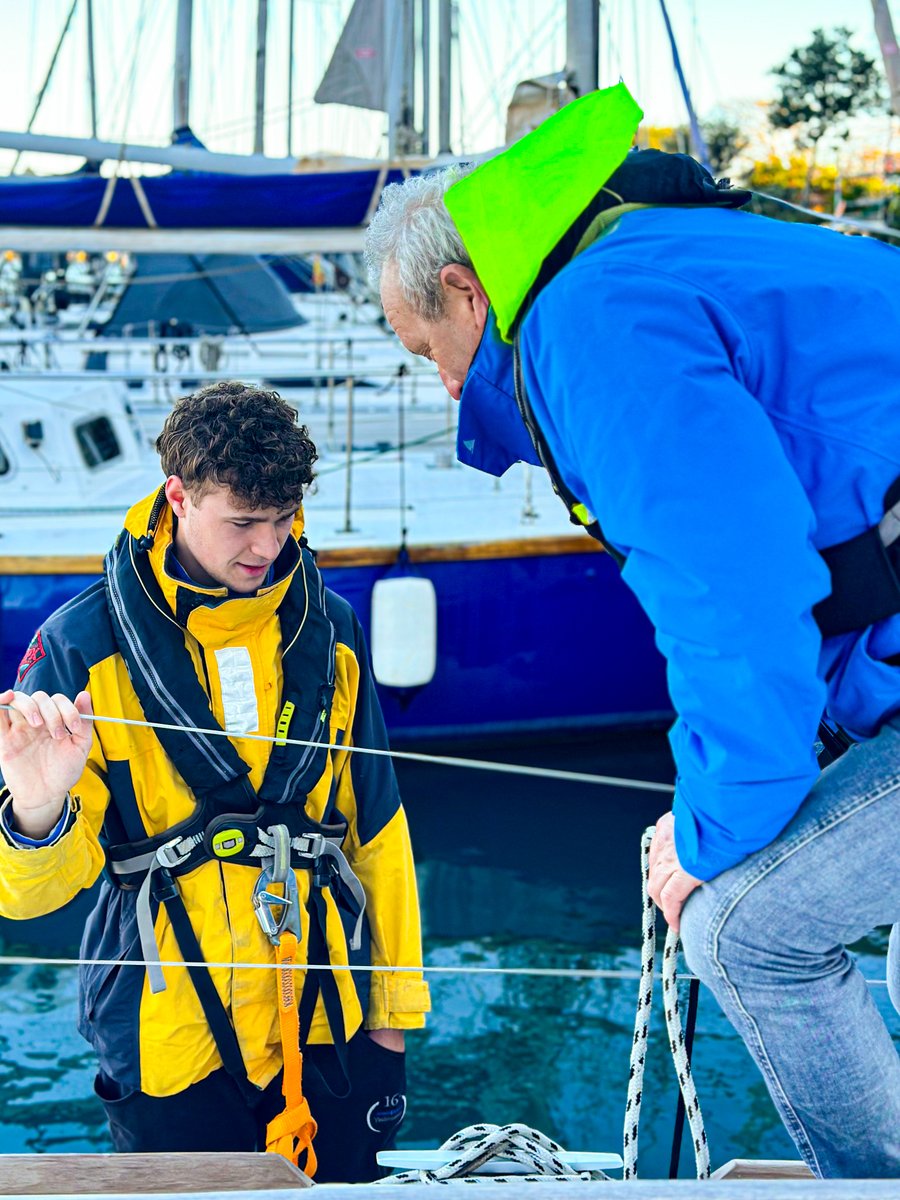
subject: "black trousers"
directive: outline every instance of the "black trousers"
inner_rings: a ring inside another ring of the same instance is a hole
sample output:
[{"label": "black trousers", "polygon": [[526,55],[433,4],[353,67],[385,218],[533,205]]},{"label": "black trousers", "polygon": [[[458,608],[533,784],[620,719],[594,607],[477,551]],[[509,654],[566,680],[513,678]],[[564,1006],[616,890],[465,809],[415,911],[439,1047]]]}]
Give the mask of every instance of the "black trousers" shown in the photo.
[{"label": "black trousers", "polygon": [[[388,1173],[376,1164],[376,1151],[392,1148],[406,1110],[405,1055],[382,1047],[361,1030],[346,1045],[350,1093],[341,1096],[347,1085],[333,1045],[310,1045],[304,1050],[303,1089],[319,1127],[314,1143],[318,1161],[315,1182],[369,1182]],[[139,1091],[126,1092],[101,1072],[94,1087],[105,1108],[115,1150],[120,1153],[264,1151],[266,1124],[284,1108],[280,1073],[259,1095],[258,1102],[251,1108],[230,1076],[222,1069],[187,1089],[170,1097],[153,1097]]]}]

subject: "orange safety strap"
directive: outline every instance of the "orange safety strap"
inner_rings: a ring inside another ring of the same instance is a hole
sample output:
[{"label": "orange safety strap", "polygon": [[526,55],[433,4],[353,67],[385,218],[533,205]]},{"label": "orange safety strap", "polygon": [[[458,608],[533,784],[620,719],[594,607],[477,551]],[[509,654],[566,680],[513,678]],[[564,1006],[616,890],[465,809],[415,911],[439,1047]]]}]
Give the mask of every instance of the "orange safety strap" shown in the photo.
[{"label": "orange safety strap", "polygon": [[299,1021],[292,966],[297,960],[297,937],[291,932],[282,932],[276,950],[279,1021],[284,1065],[282,1091],[285,1098],[285,1109],[268,1124],[266,1134],[266,1150],[281,1155],[299,1167],[299,1157],[305,1150],[307,1158],[303,1169],[308,1176],[314,1176],[317,1166],[317,1159],[312,1143],[317,1131],[317,1125],[302,1092],[302,1056],[299,1043]]}]

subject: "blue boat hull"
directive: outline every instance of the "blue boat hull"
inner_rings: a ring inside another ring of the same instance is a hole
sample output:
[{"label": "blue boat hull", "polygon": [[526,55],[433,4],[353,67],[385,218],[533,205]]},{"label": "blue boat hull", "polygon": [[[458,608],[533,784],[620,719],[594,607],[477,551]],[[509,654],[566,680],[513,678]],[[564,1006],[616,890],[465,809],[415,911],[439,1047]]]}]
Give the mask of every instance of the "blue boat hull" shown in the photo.
[{"label": "blue boat hull", "polygon": [[[575,553],[525,557],[453,560],[418,564],[415,571],[433,580],[438,600],[438,666],[432,682],[410,694],[379,688],[385,717],[393,742],[518,735],[549,736],[565,731],[662,721],[670,714],[663,659],[655,648],[651,626],[606,554]],[[48,614],[90,583],[89,575],[0,575],[0,679],[8,683],[34,631]],[[390,568],[369,565],[324,567],[325,582],[352,604],[368,634],[372,587]]]}]

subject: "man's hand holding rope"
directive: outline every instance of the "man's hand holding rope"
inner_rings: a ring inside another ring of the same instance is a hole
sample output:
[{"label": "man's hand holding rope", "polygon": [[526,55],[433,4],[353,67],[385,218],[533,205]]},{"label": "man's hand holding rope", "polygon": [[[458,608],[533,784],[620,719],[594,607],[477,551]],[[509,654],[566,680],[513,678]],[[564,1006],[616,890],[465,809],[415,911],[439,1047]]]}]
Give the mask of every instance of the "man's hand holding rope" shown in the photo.
[{"label": "man's hand holding rope", "polygon": [[684,871],[680,866],[674,840],[674,815],[669,811],[656,822],[655,831],[649,850],[649,867],[648,890],[650,896],[662,911],[668,925],[677,932],[680,926],[680,914],[686,899],[703,882]]},{"label": "man's hand holding rope", "polygon": [[81,719],[92,715],[91,697],[85,692],[79,693],[73,701],[60,694],[51,696],[39,691],[32,695],[8,690],[0,693],[0,769],[11,796],[16,829],[25,836],[39,839],[46,836],[58,822],[68,792],[82,775],[92,742],[93,730],[90,721]]}]

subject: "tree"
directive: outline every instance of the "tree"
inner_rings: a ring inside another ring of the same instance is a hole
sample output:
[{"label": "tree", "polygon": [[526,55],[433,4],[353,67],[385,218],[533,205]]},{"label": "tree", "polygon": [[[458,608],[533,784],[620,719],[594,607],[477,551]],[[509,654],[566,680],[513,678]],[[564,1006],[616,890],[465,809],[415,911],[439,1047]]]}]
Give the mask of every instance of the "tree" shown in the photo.
[{"label": "tree", "polygon": [[[701,122],[701,129],[708,151],[713,174],[717,176],[726,173],[734,159],[741,154],[748,144],[739,127],[724,114],[720,113]],[[648,126],[644,132],[648,147],[672,153],[677,152],[691,153],[690,127],[686,125],[672,126]]]},{"label": "tree", "polygon": [[796,128],[798,147],[812,150],[810,168],[815,162],[819,142],[827,135],[847,137],[850,120],[859,113],[875,109],[884,103],[880,72],[873,58],[849,45],[852,31],[844,26],[829,31],[816,29],[809,44],[793,50],[786,60],[771,70],[777,81],[778,93],[769,111],[769,123],[776,129]]},{"label": "tree", "polygon": [[733,162],[746,148],[748,143],[739,126],[725,116],[721,115],[702,122],[701,129],[708,151],[713,174],[718,176],[727,174]]}]

